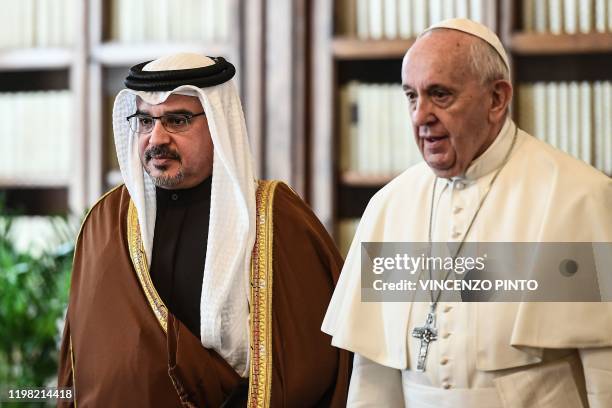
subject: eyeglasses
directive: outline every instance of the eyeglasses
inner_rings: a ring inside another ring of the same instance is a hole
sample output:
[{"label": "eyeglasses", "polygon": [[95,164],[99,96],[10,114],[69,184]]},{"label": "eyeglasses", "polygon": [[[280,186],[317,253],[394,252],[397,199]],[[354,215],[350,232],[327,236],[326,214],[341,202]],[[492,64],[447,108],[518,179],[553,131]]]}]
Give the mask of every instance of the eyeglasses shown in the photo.
[{"label": "eyeglasses", "polygon": [[188,113],[171,113],[156,117],[140,113],[136,113],[126,118],[132,131],[139,134],[148,134],[153,130],[156,120],[160,120],[165,130],[171,133],[177,133],[187,131],[191,126],[191,119],[205,114],[204,112],[194,114]]}]

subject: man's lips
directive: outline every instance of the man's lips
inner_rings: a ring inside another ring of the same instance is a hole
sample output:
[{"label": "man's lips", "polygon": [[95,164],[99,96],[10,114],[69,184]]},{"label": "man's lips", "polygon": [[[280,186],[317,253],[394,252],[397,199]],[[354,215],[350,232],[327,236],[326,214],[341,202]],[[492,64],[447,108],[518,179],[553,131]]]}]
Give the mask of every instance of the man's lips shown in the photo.
[{"label": "man's lips", "polygon": [[440,149],[445,149],[447,140],[449,136],[443,135],[441,136],[431,136],[421,137],[424,142],[424,146],[429,152],[434,152]]},{"label": "man's lips", "polygon": [[157,164],[160,164],[168,162],[174,160],[176,160],[176,158],[169,156],[155,156],[157,157],[152,157],[151,160],[152,161]]},{"label": "man's lips", "polygon": [[446,135],[433,136],[429,135],[430,136],[419,136],[420,138],[425,140],[426,141],[431,143],[448,138],[448,136]]}]

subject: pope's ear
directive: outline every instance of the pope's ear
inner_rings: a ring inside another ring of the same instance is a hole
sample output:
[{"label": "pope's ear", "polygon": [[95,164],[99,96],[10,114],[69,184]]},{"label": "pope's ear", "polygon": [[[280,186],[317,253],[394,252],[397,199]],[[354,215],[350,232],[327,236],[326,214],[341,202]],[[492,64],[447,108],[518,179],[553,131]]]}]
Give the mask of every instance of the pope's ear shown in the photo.
[{"label": "pope's ear", "polygon": [[489,118],[492,122],[499,122],[505,115],[510,106],[513,94],[513,89],[511,83],[506,80],[497,80],[493,82],[491,89],[492,95]]}]

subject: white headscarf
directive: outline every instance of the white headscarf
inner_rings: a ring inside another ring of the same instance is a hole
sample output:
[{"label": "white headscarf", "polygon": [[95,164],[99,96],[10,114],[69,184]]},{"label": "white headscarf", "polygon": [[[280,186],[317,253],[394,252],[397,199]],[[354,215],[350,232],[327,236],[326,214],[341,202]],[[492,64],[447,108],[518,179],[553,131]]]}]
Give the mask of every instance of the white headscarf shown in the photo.
[{"label": "white headscarf", "polygon": [[[247,376],[249,367],[248,310],[249,282],[251,255],[255,239],[255,201],[256,181],[254,177],[253,165],[241,103],[234,82],[230,81],[206,89],[184,84],[169,92],[147,92],[124,89],[116,97],[113,112],[113,126],[118,159],[123,179],[137,210],[145,252],[150,267],[156,216],[156,198],[155,187],[151,178],[143,169],[138,152],[138,136],[131,131],[126,117],[136,112],[136,96],[149,104],[162,104],[172,93],[198,97],[206,114],[214,149],[210,218],[200,308],[201,340],[203,345],[216,351],[243,377]],[[212,59],[196,54],[182,53],[152,61],[144,67],[143,71],[160,71],[197,68],[215,64]]]}]

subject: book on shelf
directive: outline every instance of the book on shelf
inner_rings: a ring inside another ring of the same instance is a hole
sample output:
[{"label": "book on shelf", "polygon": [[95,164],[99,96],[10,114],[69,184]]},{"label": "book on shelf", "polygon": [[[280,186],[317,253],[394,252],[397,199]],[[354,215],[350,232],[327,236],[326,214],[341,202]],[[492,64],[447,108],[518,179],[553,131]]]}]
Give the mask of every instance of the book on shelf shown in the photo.
[{"label": "book on shelf", "polygon": [[357,21],[356,24],[357,30],[357,34],[358,38],[362,39],[366,39],[370,37],[369,32],[369,23],[368,19],[369,11],[369,0],[353,0],[357,2],[356,11],[356,17]]},{"label": "book on shelf", "polygon": [[548,22],[548,8],[547,6],[548,0],[534,0],[534,31],[538,33],[544,33],[548,32],[549,23]]},{"label": "book on shelf", "polygon": [[612,175],[612,81],[574,82],[541,82],[520,84],[518,88],[518,123],[521,128],[559,149],[594,166],[608,175]]},{"label": "book on shelf", "polygon": [[579,158],[582,156],[581,151],[581,147],[580,120],[581,120],[579,107],[577,103],[580,99],[580,90],[579,83],[575,81],[569,82],[569,98],[570,102],[569,117],[569,135],[570,139],[569,150],[575,157]]},{"label": "book on shelf", "polygon": [[368,16],[369,26],[369,30],[370,38],[375,39],[382,39],[384,30],[383,9],[383,0],[369,0]]},{"label": "book on shelf", "polygon": [[605,81],[603,84],[603,116],[604,120],[603,129],[603,151],[608,153],[605,157],[605,167],[604,172],[610,176],[612,176],[612,152],[612,128],[612,81]]},{"label": "book on shelf", "polygon": [[612,0],[522,0],[522,21],[523,31],[528,32],[562,34],[590,33],[595,32],[601,33],[612,32],[612,10]]},{"label": "book on shelf", "polygon": [[399,38],[400,36],[398,30],[398,19],[397,0],[384,0],[384,33],[386,38],[390,39]]},{"label": "book on shelf", "polygon": [[461,18],[468,18],[470,14],[469,9],[469,0],[454,0],[456,1],[455,6],[456,13],[455,11],[455,13],[456,17]]},{"label": "book on shelf", "polygon": [[558,99],[558,87],[556,83],[552,82],[547,84],[546,89],[547,123],[546,142],[557,147],[559,146],[559,117],[558,106],[559,108]]},{"label": "book on shelf", "polygon": [[577,33],[578,29],[578,5],[577,0],[563,0],[564,25],[564,29],[566,33],[571,34]]},{"label": "book on shelf", "polygon": [[469,18],[473,20],[481,23],[485,23],[484,17],[488,10],[485,10],[485,7],[489,7],[491,2],[488,0],[470,0],[470,14]]},{"label": "book on shelf", "polygon": [[550,32],[554,34],[561,34],[563,31],[563,15],[562,0],[548,0],[549,9],[549,13],[550,23],[549,21]]},{"label": "book on shelf", "polygon": [[183,0],[180,7],[170,0],[114,0],[111,7],[111,39],[123,43],[161,42],[220,41],[226,41],[229,35],[229,2],[210,0]]},{"label": "book on shelf", "polygon": [[412,0],[398,0],[398,15],[399,19],[398,26],[398,34],[399,38],[406,39],[413,37],[414,32],[415,32],[413,24],[413,15]]},{"label": "book on shelf", "polygon": [[612,6],[612,2],[608,0],[595,0],[595,10],[594,14],[595,18],[595,32],[605,33],[607,30],[607,26],[606,22],[607,16],[607,12],[606,8]]},{"label": "book on shelf", "polygon": [[428,9],[428,5],[426,1],[413,0],[412,4],[414,8],[413,10],[414,24],[413,23],[414,30],[413,34],[415,37],[419,33],[423,31],[428,27],[429,17]]},{"label": "book on shelf", "polygon": [[455,0],[443,0],[442,7],[442,16],[443,20],[456,17],[457,13],[455,7]]},{"label": "book on shelf", "polygon": [[3,159],[0,163],[0,184],[32,184],[55,185],[66,184],[70,176],[71,139],[72,131],[71,125],[72,97],[70,91],[39,91],[35,92],[0,93],[0,114],[1,118],[0,149],[3,153]]},{"label": "book on shelf", "polygon": [[593,0],[579,0],[579,31],[583,33],[589,33],[593,31]]},{"label": "book on shelf", "polygon": [[581,156],[582,160],[588,163],[593,163],[592,158],[592,102],[592,90],[591,85],[587,82],[582,82],[580,85],[580,104],[581,112],[580,116],[581,126]]},{"label": "book on shelf", "polygon": [[569,96],[569,87],[567,82],[560,82],[558,85],[558,111],[557,109],[558,117],[558,137],[557,144],[560,149],[566,152],[569,152],[569,103],[570,105]]},{"label": "book on shelf", "polygon": [[399,84],[367,84],[351,81],[340,88],[339,93],[339,153],[340,171],[354,173],[366,176],[388,176],[397,174],[422,160],[415,142],[406,100]]},{"label": "book on shelf", "polygon": [[434,24],[439,22],[443,20],[443,0],[429,0],[429,24]]},{"label": "book on shelf", "polygon": [[22,0],[10,2],[6,1],[0,16],[0,48],[6,49],[15,48],[50,47],[68,47],[74,44],[75,36],[75,14],[73,0]]},{"label": "book on shelf", "polygon": [[341,35],[356,36],[361,39],[391,39],[412,38],[417,36],[429,26],[448,18],[461,17],[467,17],[485,23],[485,18],[488,14],[488,8],[493,6],[488,1],[480,0],[336,0],[336,32]]}]

